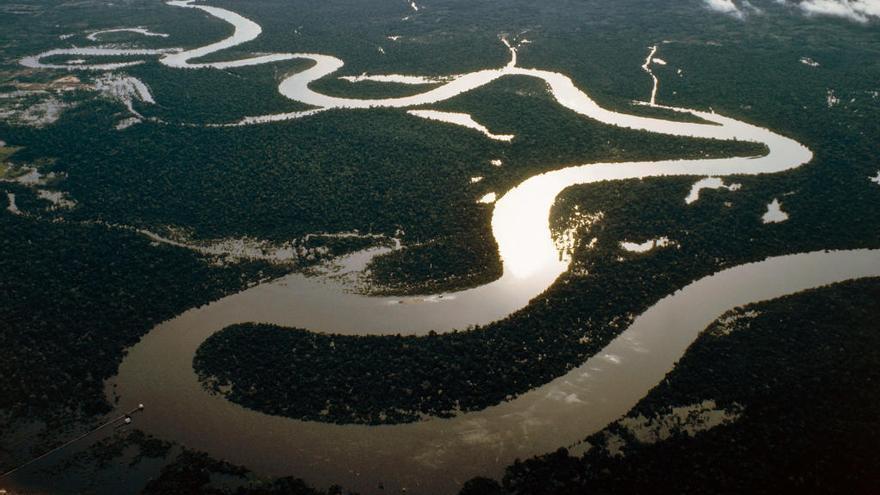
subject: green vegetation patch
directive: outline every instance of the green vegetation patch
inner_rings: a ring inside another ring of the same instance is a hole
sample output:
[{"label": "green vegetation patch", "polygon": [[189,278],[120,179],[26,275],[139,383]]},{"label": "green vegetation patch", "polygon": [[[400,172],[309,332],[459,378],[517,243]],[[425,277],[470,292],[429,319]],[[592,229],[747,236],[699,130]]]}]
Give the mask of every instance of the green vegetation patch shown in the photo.
[{"label": "green vegetation patch", "polygon": [[368,99],[397,98],[420,94],[440,86],[438,83],[413,85],[397,83],[387,83],[367,80],[352,82],[340,79],[336,73],[310,84],[310,88],[317,92],[324,94],[347,98]]},{"label": "green vegetation patch", "polygon": [[0,146],[0,163],[4,162],[11,156],[22,148],[14,146]]},{"label": "green vegetation patch", "polygon": [[[426,337],[381,336],[363,337],[329,335],[257,325],[240,325],[212,335],[199,350],[193,364],[210,390],[227,390],[228,399],[257,410],[296,418],[343,423],[390,423],[415,421],[425,415],[446,416],[493,405],[559,377],[603,348],[639,314],[662,297],[702,277],[735,265],[796,251],[877,246],[876,226],[880,225],[880,216],[867,201],[856,201],[848,207],[829,207],[824,195],[817,192],[828,183],[816,182],[817,194],[791,195],[787,209],[793,217],[780,225],[761,223],[768,199],[788,185],[785,178],[736,178],[745,184],[739,192],[704,190],[698,203],[686,205],[683,200],[696,178],[677,177],[602,183],[572,188],[560,197],[552,214],[554,228],[565,229],[575,205],[583,212],[604,212],[604,218],[591,227],[577,230],[571,270],[524,309],[499,322],[466,331]],[[642,254],[622,251],[620,241],[640,241],[667,236],[678,244]],[[870,193],[871,183],[855,179],[836,182],[834,195],[847,191],[852,198]]]},{"label": "green vegetation patch", "polygon": [[[0,333],[0,407],[13,418],[65,419],[106,412],[110,407],[104,399],[103,381],[115,374],[125,348],[133,344],[154,325],[183,311],[245,288],[251,282],[280,274],[276,269],[263,263],[243,263],[233,267],[219,267],[184,249],[150,245],[149,240],[133,233],[114,230],[98,225],[78,225],[60,222],[46,222],[9,213],[4,208],[0,213],[0,310],[3,324]],[[22,209],[29,209],[36,200],[34,194],[23,187],[15,190]]]},{"label": "green vegetation patch", "polygon": [[[674,429],[670,438],[654,443],[640,443],[629,430],[615,425],[586,439],[591,447],[583,456],[572,456],[565,450],[511,465],[501,484],[482,481],[495,494],[544,494],[550,485],[557,494],[603,493],[629,494],[642,493],[740,493],[773,494],[780,493],[871,494],[877,486],[880,459],[876,447],[880,439],[880,373],[876,365],[880,357],[880,306],[880,278],[839,284],[737,309],[716,321],[693,343],[679,363],[627,416],[657,418],[673,407],[712,399],[721,407],[735,407],[742,411],[736,420],[693,435]],[[607,440],[610,434],[624,442],[612,448]]]},{"label": "green vegetation patch", "polygon": [[22,148],[13,146],[0,146],[0,178],[4,178],[9,171],[10,167],[6,160]]},{"label": "green vegetation patch", "polygon": [[[495,239],[485,227],[490,221],[492,207],[486,206],[469,218],[472,222],[458,235],[433,239],[424,243],[407,246],[401,250],[374,258],[369,265],[372,294],[429,294],[462,289],[491,282],[502,275],[502,266]],[[469,232],[477,238],[467,241],[465,237]]]}]

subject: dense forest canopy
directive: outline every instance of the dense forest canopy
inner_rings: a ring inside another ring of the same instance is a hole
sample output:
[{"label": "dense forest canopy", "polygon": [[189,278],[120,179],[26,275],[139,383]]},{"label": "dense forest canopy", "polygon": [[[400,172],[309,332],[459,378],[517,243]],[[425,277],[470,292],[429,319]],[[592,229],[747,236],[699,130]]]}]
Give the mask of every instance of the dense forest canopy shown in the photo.
[{"label": "dense forest canopy", "polygon": [[[759,155],[766,149],[756,143],[679,138],[617,128],[584,118],[556,104],[542,80],[511,76],[422,109],[466,113],[495,133],[515,135],[511,142],[491,140],[471,129],[417,118],[403,109],[330,110],[294,121],[226,128],[243,117],[311,109],[278,93],[284,77],[312,66],[304,60],[218,70],[175,70],[152,58],[109,75],[142,80],[155,103],[98,89],[102,71],[29,69],[19,59],[58,47],[107,45],[158,48],[202,46],[232,34],[231,26],[198,10],[173,8],[162,2],[21,0],[0,7],[0,472],[87,430],[115,406],[105,387],[129,349],[161,321],[260,283],[372,246],[401,247],[373,260],[364,279],[374,294],[427,294],[482,285],[501,276],[501,263],[491,229],[492,205],[477,201],[491,192],[501,196],[530,176],[582,163]],[[775,255],[826,249],[880,248],[880,150],[880,29],[869,2],[690,1],[667,5],[647,0],[466,1],[462,0],[393,0],[212,0],[203,3],[235,11],[262,26],[259,38],[201,60],[228,60],[272,52],[324,53],[345,61],[340,71],[312,84],[314,90],[341,97],[382,98],[410,95],[438,86],[346,81],[339,76],[402,74],[442,77],[505,66],[511,55],[500,38],[517,43],[518,64],[563,73],[601,105],[615,111],[693,123],[697,118],[635,103],[649,99],[652,81],[642,66],[651,47],[657,46],[658,103],[716,112],[775,131],[809,146],[815,158],[800,168],[773,175],[724,177],[739,189],[703,190],[693,205],[683,201],[698,176],[605,182],[569,188],[558,197],[549,218],[555,235],[574,230],[570,270],[525,308],[493,324],[430,337],[352,337],[249,323],[224,329],[205,342],[192,362],[205,387],[245,407],[297,419],[336,423],[404,423],[480,410],[545,384],[598,352],[638,314],[687,283],[725,268]],[[654,446],[627,442],[623,459],[609,453],[625,431],[613,425],[586,440],[593,450],[562,452],[516,464],[497,482],[483,478],[468,483],[464,493],[539,493],[551,483],[557,493],[638,492],[669,472],[675,480],[702,458],[707,471],[690,485],[670,484],[675,491],[718,491],[714,481],[753,473],[739,488],[747,492],[775,477],[777,489],[865,492],[876,480],[877,457],[867,447],[879,431],[870,388],[877,281],[844,284],[750,308],[761,314],[728,336],[708,330],[675,370],[630,413],[653,417],[670,408],[714,400],[720,408],[744,407],[740,419],[694,436],[678,433]],[[75,493],[96,471],[122,472],[134,447],[156,462],[128,489],[156,493],[210,493],[317,493],[295,477],[271,481],[203,454],[134,432],[85,449],[84,464],[101,466],[68,486]],[[255,244],[260,254],[292,249],[292,259],[230,255],[206,249],[232,241]],[[662,238],[674,241],[671,246],[633,254],[620,245]],[[762,224],[761,217],[772,200],[781,201],[788,221]],[[137,26],[168,36],[115,32],[88,39],[96,31]],[[812,472],[771,460],[791,450]],[[847,446],[857,447],[837,460],[816,445]],[[769,438],[778,445],[749,460],[746,456]],[[589,226],[573,223],[578,214],[602,215]],[[210,486],[223,476],[237,479],[235,488]],[[838,437],[818,433],[830,416]],[[36,484],[49,482],[39,468],[27,476]],[[44,61],[65,64],[70,56],[51,56]],[[101,62],[130,61],[137,57],[117,56]],[[840,6],[826,15],[819,4]],[[836,404],[852,405],[838,417]]]}]

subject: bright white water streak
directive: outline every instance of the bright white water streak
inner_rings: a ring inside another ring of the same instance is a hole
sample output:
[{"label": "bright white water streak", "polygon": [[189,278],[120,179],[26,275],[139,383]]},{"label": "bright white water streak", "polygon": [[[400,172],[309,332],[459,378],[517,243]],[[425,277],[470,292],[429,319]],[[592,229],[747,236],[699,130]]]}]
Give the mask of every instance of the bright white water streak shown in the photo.
[{"label": "bright white water streak", "polygon": [[449,77],[439,78],[433,77],[415,76],[395,74],[379,75],[374,75],[362,74],[358,76],[343,76],[339,79],[354,83],[366,81],[386,83],[392,83],[410,85],[426,85],[442,83],[450,79]]},{"label": "bright white water streak", "polygon": [[723,188],[729,191],[736,191],[741,188],[741,184],[735,184],[726,185],[722,179],[715,177],[708,177],[699,180],[693,184],[688,194],[685,198],[685,203],[689,205],[699,200],[700,196],[700,192],[704,189],[719,189]]},{"label": "bright white water streak", "polygon": [[487,137],[494,140],[508,142],[514,139],[515,135],[505,135],[493,134],[489,129],[475,121],[471,115],[463,113],[446,112],[430,110],[409,110],[407,113],[411,115],[430,120],[434,120],[457,125],[476,130],[482,133]]},{"label": "bright white water streak", "polygon": [[[309,58],[316,64],[285,79],[279,86],[279,91],[289,98],[318,107],[314,110],[288,114],[248,117],[241,122],[247,124],[301,117],[331,108],[410,107],[439,102],[478,88],[508,74],[544,79],[557,102],[570,110],[601,122],[621,127],[670,135],[720,139],[735,139],[766,144],[770,152],[764,157],[607,164],[593,164],[556,171],[530,178],[498,199],[493,217],[493,230],[503,262],[504,274],[500,280],[478,289],[483,291],[498,288],[510,293],[511,277],[517,278],[514,291],[522,296],[512,299],[518,308],[545,289],[567,266],[559,257],[551,238],[548,222],[548,211],[561,190],[572,185],[599,181],[667,175],[716,175],[772,173],[796,167],[811,160],[812,153],[799,143],[765,129],[712,113],[673,108],[669,110],[692,113],[714,124],[682,123],[619,113],[602,108],[566,76],[555,72],[515,67],[516,50],[504,39],[511,52],[511,62],[503,68],[484,70],[458,76],[448,83],[412,96],[384,99],[355,99],[330,96],[313,91],[308,84],[334,72],[343,66],[343,62],[335,57],[316,54],[274,54],[228,62],[190,64],[189,59],[200,57],[255,39],[262,31],[258,24],[225,9],[194,4],[189,0],[175,1],[168,5],[199,9],[232,24],[235,29],[230,37],[204,47],[164,54],[162,62],[173,67],[206,68],[223,68],[296,58]],[[39,66],[44,55],[23,59],[24,65]],[[113,50],[95,48],[92,54],[107,54]],[[89,49],[69,49],[82,56]],[[132,54],[137,50],[120,50],[119,53]],[[45,54],[60,54],[63,50],[54,50]]]},{"label": "bright white water streak", "polygon": [[97,41],[99,37],[106,34],[127,32],[130,33],[138,34],[149,37],[158,37],[167,38],[169,34],[152,32],[145,28],[141,27],[137,27],[135,28],[120,28],[108,29],[92,32],[86,36],[87,39],[93,41]]},{"label": "bright white water streak", "polygon": [[144,63],[143,59],[139,60],[101,64],[51,64],[42,62],[43,58],[68,55],[81,56],[130,56],[159,55],[177,51],[179,49],[118,49],[98,47],[86,47],[82,48],[70,48],[49,50],[38,55],[26,57],[20,60],[20,64],[26,67],[38,69],[83,70],[97,70],[101,71],[114,70]]},{"label": "bright white water streak", "polygon": [[252,412],[203,391],[191,366],[192,356],[206,338],[230,324],[255,321],[349,334],[443,331],[494,321],[522,308],[567,269],[551,241],[548,216],[556,195],[569,186],[594,182],[671,175],[717,176],[780,172],[809,162],[813,154],[799,143],[765,129],[712,113],[687,110],[711,124],[681,123],[623,114],[601,108],[562,73],[516,67],[516,50],[509,45],[512,59],[505,67],[456,76],[447,83],[414,96],[376,100],[360,100],[323,95],[310,89],[309,84],[342,68],[342,60],[321,54],[270,54],[226,62],[190,63],[195,59],[257,38],[261,26],[229,10],[194,4],[189,0],[168,2],[172,6],[199,9],[234,25],[234,34],[222,41],[191,50],[116,50],[104,48],[78,48],[55,50],[21,60],[26,66],[68,69],[105,69],[121,65],[45,65],[40,59],[53,55],[161,55],[162,64],[180,68],[227,68],[300,58],[312,60],[315,65],[284,80],[278,90],[287,97],[317,107],[306,112],[248,117],[242,125],[298,118],[332,108],[408,107],[440,102],[509,75],[541,78],[561,106],[602,123],[666,135],[749,141],[765,144],[770,152],[763,157],[590,164],[566,168],[531,177],[503,195],[494,205],[492,227],[503,262],[503,277],[487,285],[441,297],[397,299],[368,297],[347,293],[332,284],[294,275],[238,293],[157,326],[126,356],[116,380],[122,408],[143,401],[150,412],[138,418],[139,428],[267,473],[300,475],[321,486],[336,482],[367,493],[381,480],[389,490],[396,486],[418,487],[420,492],[453,492],[458,484],[476,474],[496,475],[516,457],[529,457],[577,441],[621,415],[661,379],[701,329],[727,308],[827,283],[878,273],[880,254],[873,250],[788,256],[723,271],[663,300],[641,317],[604,351],[567,375],[507,403],[447,420],[432,420],[410,425],[371,427],[309,423]]},{"label": "bright white water streak", "polygon": [[656,105],[656,99],[659,83],[658,79],[650,67],[653,59],[658,49],[656,45],[652,46],[643,66],[642,64],[642,68],[652,79],[653,85],[650,97],[648,103],[651,107]]}]

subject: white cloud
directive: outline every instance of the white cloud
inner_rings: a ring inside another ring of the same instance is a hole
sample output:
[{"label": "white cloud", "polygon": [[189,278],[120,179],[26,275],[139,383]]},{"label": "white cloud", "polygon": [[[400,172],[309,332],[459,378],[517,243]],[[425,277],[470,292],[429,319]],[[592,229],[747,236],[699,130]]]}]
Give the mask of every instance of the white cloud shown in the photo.
[{"label": "white cloud", "polygon": [[[865,23],[873,19],[880,19],[880,0],[772,0],[776,3],[796,9],[809,16],[833,16],[848,19],[856,22]],[[745,19],[747,14],[760,14],[764,11],[747,0],[703,0],[703,4],[708,8],[717,12],[730,15],[739,19]]]},{"label": "white cloud", "polygon": [[763,10],[758,7],[754,5],[748,0],[743,0],[742,5],[747,9],[751,11],[752,13],[757,14],[762,14]]},{"label": "white cloud", "polygon": [[718,12],[731,15],[739,19],[743,19],[745,15],[743,11],[731,0],[703,0],[704,4],[710,9]]},{"label": "white cloud", "polygon": [[880,18],[880,0],[805,0],[797,6],[808,15],[826,15],[846,18],[858,22],[867,22],[871,17]]}]

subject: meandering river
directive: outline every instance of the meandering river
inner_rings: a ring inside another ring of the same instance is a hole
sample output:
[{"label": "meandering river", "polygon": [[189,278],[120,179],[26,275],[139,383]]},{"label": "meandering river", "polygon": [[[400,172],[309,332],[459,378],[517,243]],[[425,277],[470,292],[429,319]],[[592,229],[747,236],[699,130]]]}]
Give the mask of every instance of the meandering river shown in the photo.
[{"label": "meandering river", "polygon": [[459,292],[411,298],[370,297],[349,292],[332,280],[292,275],[260,285],[183,314],[154,328],[127,355],[116,378],[108,384],[108,393],[118,393],[123,410],[143,401],[148,411],[136,419],[140,429],[268,474],[299,476],[321,487],[335,483],[370,494],[381,482],[389,493],[405,487],[420,493],[453,493],[463,481],[477,475],[497,475],[516,458],[525,458],[576,442],[622,416],[665,375],[702,330],[727,309],[830,283],[880,274],[880,251],[864,250],[795,254],[730,268],[698,281],[656,303],[601,352],[567,374],[510,401],[450,419],[432,419],[413,424],[380,426],[340,425],[298,421],[249,410],[204,391],[191,365],[198,347],[212,334],[234,323],[263,322],[345,334],[419,334],[448,331],[498,320],[521,308],[546,289],[569,267],[554,245],[549,226],[549,212],[558,194],[570,186],[613,180],[676,175],[713,176],[774,173],[798,167],[812,160],[812,152],[796,141],[766,129],[710,112],[664,107],[673,111],[693,113],[707,123],[682,123],[621,113],[600,107],[565,74],[518,66],[515,48],[509,45],[512,57],[506,66],[453,76],[443,84],[413,96],[384,99],[350,99],[321,94],[311,89],[309,84],[341,69],[343,61],[327,55],[295,53],[270,54],[223,62],[197,63],[195,59],[257,38],[261,26],[233,12],[184,0],[167,2],[172,6],[202,10],[235,26],[231,37],[197,49],[125,50],[96,47],[53,50],[21,61],[34,68],[110,70],[145,62],[141,59],[114,64],[45,64],[41,60],[49,56],[155,55],[168,67],[186,69],[217,69],[297,59],[312,59],[314,65],[283,80],[277,89],[286,97],[316,107],[311,111],[247,117],[238,124],[255,124],[302,117],[331,108],[412,107],[443,101],[509,75],[540,78],[560,105],[585,117],[611,125],[667,135],[757,142],[766,145],[768,154],[752,157],[583,164],[530,177],[500,197],[493,208],[492,229],[503,264],[503,275],[492,283]]}]

